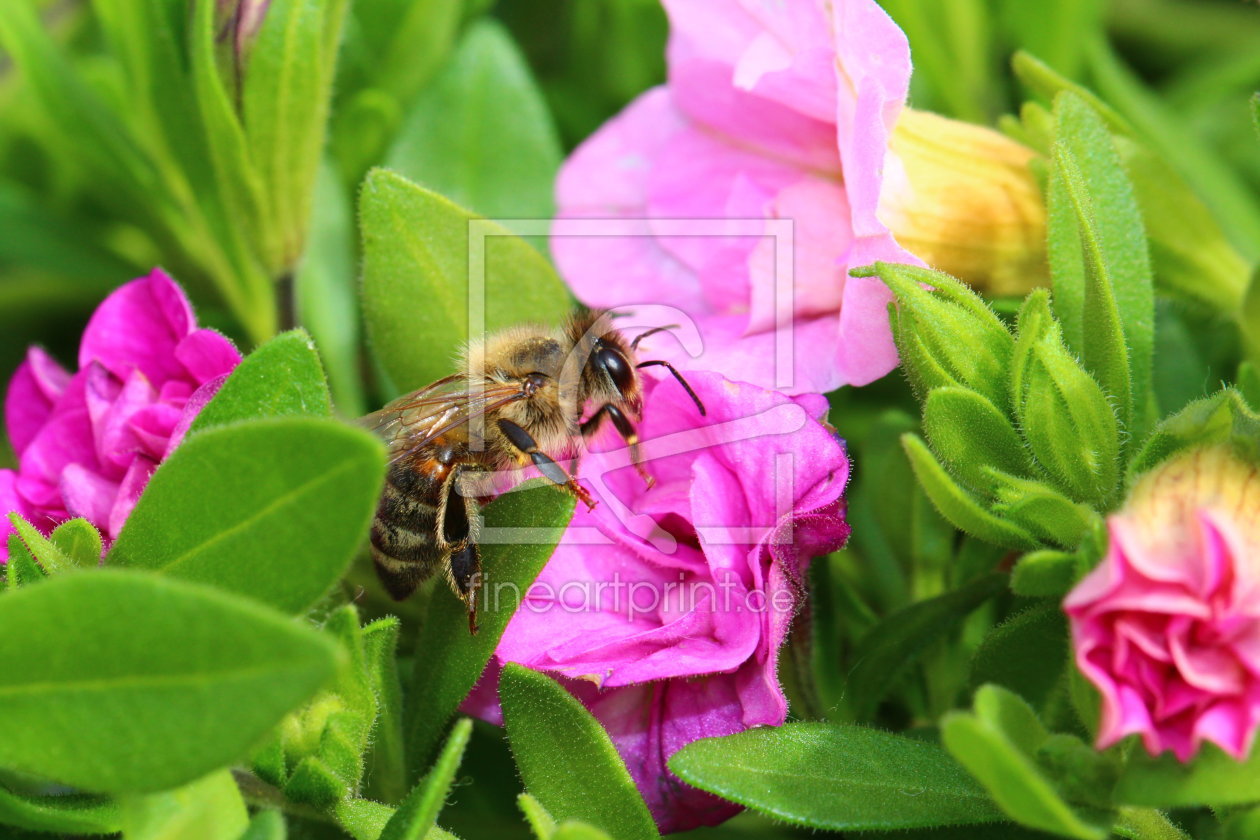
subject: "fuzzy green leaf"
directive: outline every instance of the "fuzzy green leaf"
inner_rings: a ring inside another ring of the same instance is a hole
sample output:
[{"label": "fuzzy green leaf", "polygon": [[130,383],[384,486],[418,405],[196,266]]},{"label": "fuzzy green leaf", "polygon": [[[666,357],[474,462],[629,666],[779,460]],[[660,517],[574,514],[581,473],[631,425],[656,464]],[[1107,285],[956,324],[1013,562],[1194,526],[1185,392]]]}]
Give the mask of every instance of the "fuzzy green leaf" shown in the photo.
[{"label": "fuzzy green leaf", "polygon": [[47,574],[55,574],[73,566],[69,558],[48,538],[41,534],[17,512],[10,512],[8,517],[26,548]]},{"label": "fuzzy green leaf", "polygon": [[1012,572],[1011,587],[1015,594],[1027,597],[1048,597],[1061,598],[1075,585],[1078,560],[1074,554],[1055,550],[1041,550],[1026,554],[1018,560]]},{"label": "fuzzy green leaf", "polygon": [[915,603],[886,617],[856,643],[851,659],[854,664],[848,676],[846,696],[857,718],[864,719],[871,715],[878,703],[923,650],[931,643],[945,638],[973,610],[1005,588],[1005,576],[992,574],[977,579],[959,589],[931,599]]},{"label": "fuzzy green leaf", "polygon": [[478,612],[479,633],[472,635],[468,632],[467,609],[442,581],[437,583],[415,646],[417,653],[408,690],[405,727],[408,760],[413,778],[421,773],[441,740],[451,717],[482,674],[521,598],[550,558],[574,511],[574,498],[541,481],[503,495],[483,509],[486,527],[531,529],[521,544],[483,542],[480,546],[485,577]]},{"label": "fuzzy green leaf", "polygon": [[289,612],[298,613],[315,603],[341,576],[362,539],[377,504],[385,461],[380,443],[368,433],[331,420],[308,418],[284,418],[249,422],[203,431],[180,446],[155,474],[107,558],[111,565],[145,568],[239,592]]},{"label": "fuzzy green leaf", "polygon": [[329,396],[320,361],[309,336],[303,330],[291,330],[272,339],[245,358],[194,420],[189,430],[189,434],[239,421],[288,416],[309,416],[326,417],[331,415]]},{"label": "fuzzy green leaf", "polygon": [[117,806],[107,798],[79,794],[44,796],[25,795],[0,787],[0,824],[35,831],[75,835],[115,834],[120,830],[121,824]]},{"label": "fuzzy green leaf", "polygon": [[370,775],[368,781],[369,791],[389,802],[397,802],[405,793],[405,759],[403,741],[402,694],[397,661],[397,644],[400,623],[396,617],[391,616],[375,621],[363,628],[363,642],[369,677],[378,707],[376,721],[372,735],[371,755],[368,764]]},{"label": "fuzzy green leaf", "polygon": [[0,765],[98,792],[141,793],[182,785],[241,757],[271,727],[334,674],[336,650],[316,632],[252,602],[189,583],[133,571],[99,570],[63,575],[37,586],[7,594],[0,602],[0,701],[5,709],[6,737],[0,741]]},{"label": "fuzzy green leaf", "polygon": [[651,816],[623,762],[601,724],[572,695],[549,676],[510,662],[504,668],[500,680],[499,695],[511,748],[526,789],[546,807],[547,811],[559,820],[574,819],[585,821],[622,840],[651,839],[659,836]]},{"label": "fuzzy green leaf", "polygon": [[103,544],[101,534],[94,525],[84,518],[75,518],[62,523],[55,528],[49,538],[53,544],[73,566],[92,567],[99,565],[103,552]]},{"label": "fuzzy green leaf", "polygon": [[433,826],[450,790],[472,731],[472,721],[466,718],[456,723],[435,765],[399,806],[380,834],[380,840],[422,840]]},{"label": "fuzzy green leaf", "polygon": [[1170,752],[1153,759],[1138,748],[1132,752],[1115,790],[1115,800],[1126,804],[1162,808],[1172,808],[1208,805],[1223,806],[1253,803],[1260,799],[1260,751],[1254,751],[1241,763],[1210,742],[1205,742],[1195,759],[1187,764],[1179,763]]},{"label": "fuzzy green leaf", "polygon": [[957,485],[919,437],[912,434],[905,434],[901,439],[917,479],[939,512],[955,526],[982,540],[1010,548],[1027,549],[1034,547],[1036,542],[1032,535],[1015,525],[993,515],[965,490]]},{"label": "fuzzy green leaf", "polygon": [[971,665],[971,684],[976,687],[985,684],[999,685],[1018,694],[1039,708],[1043,708],[1060,681],[1068,662],[1068,635],[1065,617],[1057,602],[1040,605],[1016,614],[987,633],[973,657]]},{"label": "fuzzy green leaf", "polygon": [[550,840],[557,827],[555,820],[539,801],[529,793],[521,793],[517,799],[518,805],[537,840]]},{"label": "fuzzy green leaf", "polygon": [[124,798],[121,809],[124,837],[128,840],[237,840],[248,828],[249,820],[243,799],[229,770],[219,770],[180,788]]},{"label": "fuzzy green leaf", "polygon": [[1260,415],[1250,407],[1239,392],[1232,388],[1226,388],[1210,396],[1192,403],[1160,423],[1142,448],[1130,462],[1128,474],[1130,481],[1175,454],[1189,448],[1219,444],[1230,446],[1243,460],[1260,461]]},{"label": "fuzzy green leaf", "polygon": [[275,810],[260,810],[252,818],[246,831],[240,835],[240,840],[286,840],[287,830],[283,814]]},{"label": "fuzzy green leaf", "polygon": [[[483,261],[470,263],[470,249],[479,246],[476,239],[469,240],[475,216],[440,196],[414,184],[394,172],[378,169],[367,174],[360,198],[360,222],[364,246],[363,302],[369,337],[378,358],[398,390],[416,389],[451,373],[453,358],[470,337],[470,329],[479,333],[529,321],[557,325],[570,310],[570,299],[554,270],[536,250],[498,225],[481,221]],[[476,287],[472,273],[480,266],[484,271],[484,287]],[[417,352],[418,341],[423,344],[424,352]]]},{"label": "fuzzy green leaf", "polygon": [[[412,105],[384,165],[461,205],[489,218],[502,219],[548,220],[554,213],[553,184],[563,153],[546,105],[532,78],[526,61],[502,26],[486,18],[469,28],[449,63]],[[493,161],[512,161],[510,166],[487,165]]]},{"label": "fuzzy green leaf", "polygon": [[[1050,237],[1071,237],[1061,226],[1073,223],[1081,252],[1073,261],[1054,265],[1055,301],[1062,320],[1064,309],[1079,299],[1081,332],[1079,349],[1087,367],[1116,402],[1121,423],[1141,431],[1151,390],[1154,337],[1154,304],[1152,279],[1142,218],[1134,193],[1107,128],[1087,103],[1068,91],[1055,98],[1056,138],[1053,154]],[[1068,287],[1081,289],[1066,295]]]},{"label": "fuzzy green leaf", "polygon": [[971,714],[956,712],[946,716],[941,723],[942,739],[949,752],[985,787],[1008,817],[1025,826],[1080,840],[1101,840],[1107,836],[1106,830],[1084,819],[1067,804],[1040,772],[1034,760],[1025,754],[991,721]]},{"label": "fuzzy green leaf", "polygon": [[47,573],[36,561],[17,534],[10,534],[8,538],[8,560],[4,567],[6,589],[10,591],[36,583],[44,581],[47,577]]},{"label": "fuzzy green leaf", "polygon": [[687,745],[669,760],[670,769],[688,783],[780,820],[815,828],[850,831],[975,824],[1002,820],[1002,816],[981,788],[937,745],[863,727],[791,722],[781,727],[754,729],[726,737],[702,739]]},{"label": "fuzzy green leaf", "polygon": [[935,452],[963,482],[976,489],[987,488],[991,483],[984,469],[989,466],[1016,475],[1031,471],[1031,461],[1018,434],[1007,417],[991,401],[972,390],[955,387],[941,387],[929,392],[923,404],[923,418],[924,430]]}]

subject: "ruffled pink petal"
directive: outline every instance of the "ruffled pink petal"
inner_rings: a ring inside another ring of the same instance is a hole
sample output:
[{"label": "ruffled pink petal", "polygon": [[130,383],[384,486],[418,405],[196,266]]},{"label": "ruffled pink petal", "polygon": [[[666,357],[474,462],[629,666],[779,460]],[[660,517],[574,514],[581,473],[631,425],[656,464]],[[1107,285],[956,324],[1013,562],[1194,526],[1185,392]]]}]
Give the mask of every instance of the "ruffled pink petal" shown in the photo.
[{"label": "ruffled pink petal", "polygon": [[194,322],[191,307],[179,286],[158,268],[149,275],[127,283],[109,295],[96,310],[85,329],[79,351],[79,366],[84,369],[95,360],[121,380],[126,380],[133,370],[140,370],[153,384],[184,376],[184,369],[175,352],[180,343],[193,330]]},{"label": "ruffled pink petal", "polygon": [[180,415],[171,432],[165,451],[162,455],[163,460],[169,456],[182,442],[196,417],[222,386],[230,374],[223,374],[204,383],[192,394],[182,406]]},{"label": "ruffled pink petal", "polygon": [[142,492],[158,465],[154,459],[140,455],[133,460],[118,487],[117,493],[107,518],[103,521],[107,523],[106,535],[108,539],[115,539],[121,531],[127,518],[137,503]]},{"label": "ruffled pink petal", "polygon": [[175,349],[176,359],[184,366],[195,383],[199,384],[230,373],[241,361],[241,355],[232,342],[227,337],[212,329],[198,329],[182,340]]},{"label": "ruffled pink petal", "polygon": [[119,483],[108,479],[88,468],[77,463],[71,463],[66,466],[62,473],[58,486],[70,517],[82,517],[99,526],[109,522],[109,516],[118,495]]},{"label": "ruffled pink petal", "polygon": [[21,478],[55,482],[67,464],[76,462],[92,469],[99,469],[94,436],[86,398],[86,372],[81,371],[70,380],[54,412],[23,451],[19,459]]},{"label": "ruffled pink petal", "polygon": [[39,347],[30,347],[26,359],[19,367],[10,383],[5,398],[5,419],[8,435],[16,454],[20,456],[50,415],[56,402],[64,391],[71,376],[50,356]]},{"label": "ruffled pink petal", "polygon": [[87,401],[92,422],[99,462],[111,471],[111,478],[119,478],[144,445],[134,426],[134,418],[142,412],[154,406],[157,395],[149,382],[140,371],[135,370],[121,386],[101,365],[94,363],[89,368],[87,387]]},{"label": "ruffled pink petal", "polygon": [[7,562],[8,552],[8,539],[10,534],[14,533],[14,529],[8,517],[9,512],[16,512],[25,516],[27,512],[24,504],[16,488],[16,473],[9,469],[0,469],[0,564]]}]

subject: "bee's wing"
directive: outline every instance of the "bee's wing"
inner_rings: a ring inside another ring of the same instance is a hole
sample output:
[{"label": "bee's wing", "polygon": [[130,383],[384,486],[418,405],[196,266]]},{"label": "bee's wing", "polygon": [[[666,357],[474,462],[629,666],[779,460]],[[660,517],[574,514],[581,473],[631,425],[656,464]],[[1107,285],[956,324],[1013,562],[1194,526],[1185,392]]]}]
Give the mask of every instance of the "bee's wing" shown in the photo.
[{"label": "bee's wing", "polygon": [[527,396],[519,384],[489,383],[474,390],[464,376],[454,375],[437,381],[417,391],[399,398],[377,411],[363,417],[357,422],[374,432],[386,442],[391,463],[451,430],[491,411]]}]

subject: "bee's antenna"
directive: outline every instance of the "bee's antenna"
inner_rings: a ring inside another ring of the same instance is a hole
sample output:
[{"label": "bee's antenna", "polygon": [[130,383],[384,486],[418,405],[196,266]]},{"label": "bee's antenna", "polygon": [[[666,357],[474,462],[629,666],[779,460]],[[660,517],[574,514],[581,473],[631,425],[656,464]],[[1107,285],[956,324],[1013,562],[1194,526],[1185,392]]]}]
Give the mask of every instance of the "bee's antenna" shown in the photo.
[{"label": "bee's antenna", "polygon": [[679,328],[679,325],[667,325],[652,328],[640,334],[633,339],[630,345],[631,351],[636,349],[641,340],[655,334]]},{"label": "bee's antenna", "polygon": [[[708,416],[705,407],[700,399],[686,380],[673,365],[664,360],[649,360],[637,364],[636,368],[642,368],[650,366],[664,366],[686,391],[697,407],[701,416]],[[667,328],[657,328],[660,329],[669,329]]]}]

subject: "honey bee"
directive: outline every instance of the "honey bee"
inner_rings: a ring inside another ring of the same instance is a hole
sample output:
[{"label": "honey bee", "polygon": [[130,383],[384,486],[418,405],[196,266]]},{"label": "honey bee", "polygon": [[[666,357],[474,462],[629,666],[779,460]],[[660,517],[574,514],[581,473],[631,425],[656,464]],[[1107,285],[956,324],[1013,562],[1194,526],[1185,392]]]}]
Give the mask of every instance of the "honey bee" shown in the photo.
[{"label": "honey bee", "polygon": [[580,438],[592,436],[607,419],[627,443],[632,462],[650,485],[652,479],[642,465],[636,428],[642,414],[641,367],[663,366],[688,393],[702,416],[706,409],[689,384],[667,361],[635,361],[638,341],[664,328],[651,329],[628,342],[603,313],[582,311],[557,330],[534,326],[513,327],[469,344],[458,372],[394,401],[359,421],[385,440],[390,460],[385,485],[371,528],[371,553],[380,579],[393,599],[403,600],[440,568],[455,593],[467,606],[470,632],[476,634],[476,594],[482,578],[477,528],[480,497],[490,494],[477,483],[489,473],[531,464],[546,478],[592,508],[596,501],[549,452],[572,451]]}]

